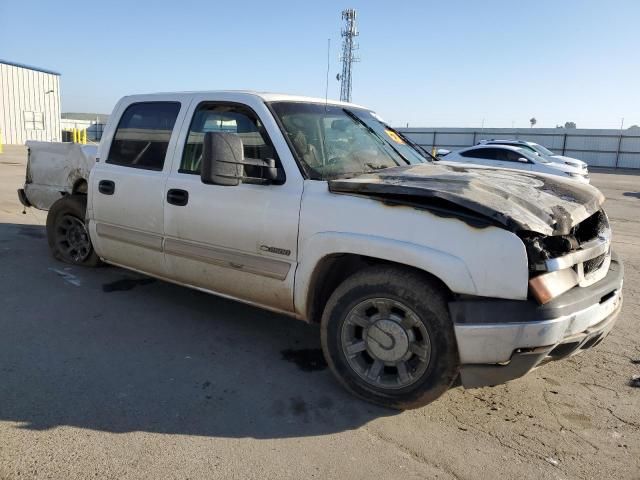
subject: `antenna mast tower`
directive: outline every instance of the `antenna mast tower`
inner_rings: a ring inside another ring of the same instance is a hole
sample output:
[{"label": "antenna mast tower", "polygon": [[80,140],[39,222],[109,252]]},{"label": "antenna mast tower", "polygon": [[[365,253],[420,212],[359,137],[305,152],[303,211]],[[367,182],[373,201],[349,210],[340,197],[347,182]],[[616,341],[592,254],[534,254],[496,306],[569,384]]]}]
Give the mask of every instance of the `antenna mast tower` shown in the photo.
[{"label": "antenna mast tower", "polygon": [[355,51],[359,49],[359,45],[353,41],[359,34],[356,24],[356,11],[353,9],[346,9],[342,11],[342,18],[345,22],[344,28],[341,30],[342,42],[342,53],[341,57],[342,67],[342,73],[338,75],[338,79],[341,81],[340,98],[341,101],[350,102],[352,91],[352,64],[357,62],[361,59],[355,55]]}]

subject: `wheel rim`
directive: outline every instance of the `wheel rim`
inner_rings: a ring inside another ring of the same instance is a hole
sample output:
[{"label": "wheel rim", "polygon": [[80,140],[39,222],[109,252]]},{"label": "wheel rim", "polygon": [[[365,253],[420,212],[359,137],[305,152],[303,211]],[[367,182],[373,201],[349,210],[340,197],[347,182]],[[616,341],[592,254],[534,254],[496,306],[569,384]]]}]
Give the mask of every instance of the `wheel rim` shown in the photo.
[{"label": "wheel rim", "polygon": [[431,355],[431,344],[428,332],[424,324],[414,312],[402,302],[385,298],[373,298],[361,302],[351,309],[347,315],[341,330],[341,346],[350,367],[366,382],[375,387],[387,389],[397,389],[406,387],[416,382],[428,368]]},{"label": "wheel rim", "polygon": [[78,263],[84,261],[91,252],[91,245],[88,233],[85,226],[84,222],[78,218],[68,214],[62,216],[59,221],[56,230],[56,244],[59,250],[66,259]]}]

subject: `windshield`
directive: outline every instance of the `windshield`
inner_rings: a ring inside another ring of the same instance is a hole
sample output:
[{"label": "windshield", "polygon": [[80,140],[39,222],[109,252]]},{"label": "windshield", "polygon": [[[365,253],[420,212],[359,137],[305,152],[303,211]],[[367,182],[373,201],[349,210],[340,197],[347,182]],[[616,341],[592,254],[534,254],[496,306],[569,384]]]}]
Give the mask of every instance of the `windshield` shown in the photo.
[{"label": "windshield", "polygon": [[270,104],[293,148],[296,156],[310,178],[322,180],[370,172],[396,166],[421,163],[428,161],[406,138],[384,123],[372,111],[356,108],[345,108],[341,106],[293,102],[275,102]]},{"label": "windshield", "polygon": [[556,154],[553,152],[541,145],[533,143],[531,145],[537,152],[542,154],[543,155],[552,156]]},{"label": "windshield", "polygon": [[547,157],[539,152],[535,151],[527,150],[529,149],[520,148],[519,150],[524,153],[527,153],[528,157],[529,158],[536,163],[538,163],[547,164],[552,163]]}]

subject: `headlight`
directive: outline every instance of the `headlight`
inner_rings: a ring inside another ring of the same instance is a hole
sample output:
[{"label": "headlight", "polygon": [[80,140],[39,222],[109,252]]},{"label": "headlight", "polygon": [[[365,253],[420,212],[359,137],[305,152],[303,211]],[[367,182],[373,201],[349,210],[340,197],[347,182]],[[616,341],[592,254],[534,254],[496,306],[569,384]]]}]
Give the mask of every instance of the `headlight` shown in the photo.
[{"label": "headlight", "polygon": [[582,174],[576,173],[567,173],[567,175],[573,178],[582,178],[583,176]]},{"label": "headlight", "polygon": [[578,284],[578,277],[575,271],[571,268],[568,268],[539,275],[530,279],[529,284],[530,290],[534,297],[540,304],[544,304],[563,293],[569,290]]}]

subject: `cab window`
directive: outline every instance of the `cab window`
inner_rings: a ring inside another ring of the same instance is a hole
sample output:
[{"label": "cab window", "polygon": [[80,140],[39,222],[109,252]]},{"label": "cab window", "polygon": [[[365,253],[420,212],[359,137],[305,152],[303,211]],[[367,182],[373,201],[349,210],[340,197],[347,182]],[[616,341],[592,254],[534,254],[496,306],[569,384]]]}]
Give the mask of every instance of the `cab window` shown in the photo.
[{"label": "cab window", "polygon": [[180,108],[180,104],[176,102],[142,102],[129,105],[121,117],[113,138],[106,163],[144,169],[161,171],[164,165],[167,149]]},{"label": "cab window", "polygon": [[[273,159],[279,164],[276,152],[270,140],[262,123],[255,113],[246,107],[234,104],[202,103],[196,110],[192,119],[185,144],[179,169],[179,173],[194,174],[200,174],[203,149],[203,143],[205,132],[223,132],[236,134],[242,139],[245,158],[266,160]],[[256,175],[252,175],[252,166],[245,166],[245,175],[249,177],[258,176],[256,171]]]}]

